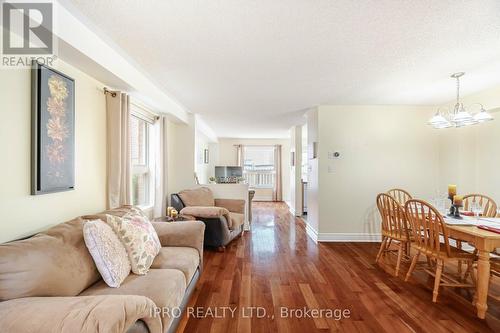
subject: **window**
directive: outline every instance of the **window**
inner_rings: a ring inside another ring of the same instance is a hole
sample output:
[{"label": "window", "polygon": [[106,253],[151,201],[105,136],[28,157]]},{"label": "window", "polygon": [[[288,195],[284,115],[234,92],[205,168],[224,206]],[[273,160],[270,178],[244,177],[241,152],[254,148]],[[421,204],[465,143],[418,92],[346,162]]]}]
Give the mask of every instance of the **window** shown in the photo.
[{"label": "window", "polygon": [[132,114],[130,122],[131,150],[132,178],[132,203],[139,206],[148,207],[154,205],[154,154],[152,134],[153,134],[153,124],[144,119],[136,114],[132,105]]},{"label": "window", "polygon": [[243,176],[251,187],[258,188],[266,188],[273,189],[275,186],[275,179],[276,175],[274,151],[274,146],[244,146],[244,159]]}]

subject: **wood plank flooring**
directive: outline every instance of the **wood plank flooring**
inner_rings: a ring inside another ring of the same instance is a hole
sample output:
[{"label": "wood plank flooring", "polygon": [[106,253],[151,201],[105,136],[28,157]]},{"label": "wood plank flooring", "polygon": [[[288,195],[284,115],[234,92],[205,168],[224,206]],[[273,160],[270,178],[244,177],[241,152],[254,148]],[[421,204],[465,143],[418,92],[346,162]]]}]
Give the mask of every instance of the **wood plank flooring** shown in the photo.
[{"label": "wood plank flooring", "polygon": [[[186,313],[179,327],[179,332],[396,332],[500,332],[500,280],[492,278],[488,314],[485,320],[478,319],[471,304],[472,295],[468,291],[445,288],[440,291],[437,305],[432,302],[432,279],[425,273],[417,273],[409,283],[392,276],[395,259],[387,255],[380,266],[374,263],[379,243],[324,243],[317,245],[306,235],[304,222],[290,215],[285,204],[263,203],[254,203],[252,230],[233,242],[224,253],[205,251],[205,268],[197,288],[189,304],[192,309],[190,314]],[[304,313],[304,308],[323,310],[322,316]],[[403,277],[409,265],[403,265],[400,273]],[[349,316],[341,314],[346,310],[350,312]],[[333,313],[326,313],[329,308]]]}]

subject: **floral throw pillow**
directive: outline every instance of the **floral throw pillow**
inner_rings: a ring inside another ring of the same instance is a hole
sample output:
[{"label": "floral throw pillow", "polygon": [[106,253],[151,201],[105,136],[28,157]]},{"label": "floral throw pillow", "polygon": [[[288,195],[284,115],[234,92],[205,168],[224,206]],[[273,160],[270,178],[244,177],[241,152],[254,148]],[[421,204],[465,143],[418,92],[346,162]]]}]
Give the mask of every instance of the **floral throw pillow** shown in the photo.
[{"label": "floral throw pillow", "polygon": [[92,220],[84,224],[83,233],[85,243],[103,279],[108,286],[118,288],[124,280],[130,274],[131,267],[127,253],[122,243],[110,226],[101,220]]},{"label": "floral throw pillow", "polygon": [[107,215],[107,222],[112,228],[124,246],[126,250],[131,264],[132,272],[139,275],[143,275],[147,273],[154,259],[161,249],[161,245],[157,234],[148,218],[142,214],[131,212],[121,218],[113,215]]}]

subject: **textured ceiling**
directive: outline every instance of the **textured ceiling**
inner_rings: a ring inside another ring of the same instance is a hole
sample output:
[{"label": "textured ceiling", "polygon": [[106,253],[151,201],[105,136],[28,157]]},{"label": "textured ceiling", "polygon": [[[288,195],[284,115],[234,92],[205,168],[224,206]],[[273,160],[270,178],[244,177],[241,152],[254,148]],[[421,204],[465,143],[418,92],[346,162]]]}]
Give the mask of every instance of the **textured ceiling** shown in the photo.
[{"label": "textured ceiling", "polygon": [[464,93],[470,93],[500,83],[500,1],[420,0],[416,1],[362,0],[162,0],[135,1],[111,0],[70,0],[73,10],[86,17],[95,29],[105,34],[146,72],[162,89],[171,94],[192,112],[199,113],[220,137],[285,137],[290,126],[303,120],[301,110],[322,104],[430,104],[443,103],[454,99],[455,84],[448,77],[452,72],[467,71],[463,84]]}]

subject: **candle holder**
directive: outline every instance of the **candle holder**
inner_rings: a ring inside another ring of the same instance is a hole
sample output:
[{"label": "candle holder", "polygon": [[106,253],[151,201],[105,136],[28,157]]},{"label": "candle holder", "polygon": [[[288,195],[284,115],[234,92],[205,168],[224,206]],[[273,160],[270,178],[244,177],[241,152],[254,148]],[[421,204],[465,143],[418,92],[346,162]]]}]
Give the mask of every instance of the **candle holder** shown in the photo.
[{"label": "candle holder", "polygon": [[454,202],[453,196],[449,196],[449,198],[451,202],[451,204],[449,212],[447,215],[448,216],[457,219],[462,219],[462,215],[461,217],[459,208],[463,206],[459,205],[455,205]]}]

